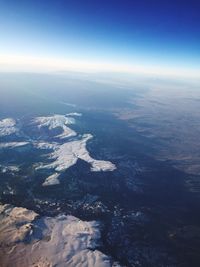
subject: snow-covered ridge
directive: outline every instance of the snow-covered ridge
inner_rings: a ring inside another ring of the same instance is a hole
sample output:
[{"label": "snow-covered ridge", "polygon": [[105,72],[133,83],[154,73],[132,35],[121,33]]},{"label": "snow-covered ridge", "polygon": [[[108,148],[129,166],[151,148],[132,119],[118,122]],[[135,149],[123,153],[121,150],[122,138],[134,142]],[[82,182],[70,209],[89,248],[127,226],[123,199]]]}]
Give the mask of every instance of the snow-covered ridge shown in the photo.
[{"label": "snow-covered ridge", "polygon": [[44,149],[50,150],[55,149],[58,145],[58,143],[53,142],[55,143],[44,142],[40,142],[42,141],[36,142],[36,140],[33,144],[35,148],[39,149],[43,149],[46,150]]},{"label": "snow-covered ridge", "polygon": [[[87,142],[89,140],[92,138],[92,134],[86,134],[84,135],[83,135],[82,139],[74,141],[67,142],[63,144],[60,145],[60,144],[52,146],[53,150],[53,152],[49,154],[49,157],[55,160],[51,163],[46,165],[41,165],[37,168],[42,169],[53,169],[57,172],[62,172],[66,170],[70,167],[76,164],[78,159],[79,159],[83,160],[91,165],[91,171],[112,171],[116,169],[115,165],[109,161],[99,160],[92,158],[86,148]],[[57,184],[58,176],[56,173],[56,180],[55,180],[53,175],[47,178],[44,184],[45,185],[53,184],[53,181],[57,182],[54,184]],[[48,144],[47,147],[51,147]],[[48,183],[50,179],[51,183]]]},{"label": "snow-covered ridge", "polygon": [[10,135],[17,132],[16,121],[14,119],[10,118],[6,118],[2,120],[0,120],[0,136],[3,136],[1,137],[5,136]]},{"label": "snow-covered ridge", "polygon": [[88,222],[86,221],[82,221],[75,217],[62,215],[54,217],[39,217],[38,214],[33,211],[18,207],[14,207],[10,205],[0,205],[0,241],[1,245],[0,254],[0,266],[13,266],[13,262],[16,267],[39,266],[43,267],[52,266],[62,267],[65,266],[73,267],[77,266],[94,267],[101,267],[120,266],[116,264],[113,266],[111,258],[97,250],[96,250],[100,238],[99,223],[95,221]]},{"label": "snow-covered ridge", "polygon": [[[112,171],[116,169],[115,165],[108,161],[101,160],[97,160],[92,158],[87,150],[86,145],[88,140],[92,139],[92,134],[84,134],[81,140],[72,141],[59,145],[59,143],[56,147],[55,143],[52,147],[48,144],[46,147],[51,147],[54,151],[48,156],[52,159],[56,159],[53,162],[47,165],[40,166],[40,168],[52,168],[59,172],[64,171],[75,164],[76,164],[77,160],[81,159],[87,162],[91,165],[91,170],[94,171]],[[45,147],[45,145],[43,143],[42,147]]]},{"label": "snow-covered ridge", "polygon": [[56,114],[52,116],[41,117],[37,117],[32,121],[37,124],[39,129],[42,127],[46,127],[50,130],[57,128],[62,128],[63,132],[59,135],[56,137],[62,138],[60,139],[69,137],[76,136],[76,132],[66,126],[75,123],[75,119],[71,117],[68,117],[64,115],[60,115]]},{"label": "snow-covered ridge", "polygon": [[2,142],[4,143],[0,143],[0,149],[7,148],[13,148],[25,146],[29,144],[29,142]]},{"label": "snow-covered ridge", "polygon": [[73,112],[71,113],[67,113],[66,116],[78,116],[79,117],[83,115],[81,113]]},{"label": "snow-covered ridge", "polygon": [[[115,165],[109,161],[101,160],[97,160],[91,157],[88,151],[86,146],[88,141],[94,137],[91,134],[77,135],[78,134],[67,126],[67,125],[75,123],[75,119],[69,116],[81,116],[81,113],[69,113],[66,115],[57,115],[37,117],[33,119],[33,123],[37,125],[38,129],[46,127],[50,130],[57,128],[61,128],[63,132],[55,137],[61,138],[56,142],[47,142],[45,136],[45,140],[41,140],[33,139],[28,137],[28,141],[20,142],[8,142],[0,143],[0,148],[12,148],[24,146],[30,144],[37,149],[50,150],[48,154],[47,153],[48,158],[52,160],[52,162],[48,164],[39,163],[35,169],[52,169],[53,171],[43,184],[45,186],[50,185],[59,184],[59,175],[70,167],[76,164],[79,158],[80,159],[90,164],[91,168],[91,171],[112,171],[116,169]],[[3,119],[0,125],[4,131],[11,132],[12,130],[14,131],[16,123],[13,119]],[[73,142],[68,139],[62,140],[67,137],[73,137]],[[23,138],[24,136],[22,131]]]}]

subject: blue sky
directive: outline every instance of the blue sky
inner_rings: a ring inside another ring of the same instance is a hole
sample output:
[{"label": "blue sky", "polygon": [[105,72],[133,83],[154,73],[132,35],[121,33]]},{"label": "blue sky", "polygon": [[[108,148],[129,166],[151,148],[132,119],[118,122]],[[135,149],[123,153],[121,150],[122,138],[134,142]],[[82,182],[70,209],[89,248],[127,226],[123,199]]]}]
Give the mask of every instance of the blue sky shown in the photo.
[{"label": "blue sky", "polygon": [[82,0],[48,1],[0,0],[0,55],[3,56],[5,61],[6,56],[20,56],[32,58],[45,58],[63,60],[90,62],[101,62],[103,67],[104,62],[113,65],[126,66],[145,66],[147,69],[153,67],[167,69],[184,69],[198,72],[200,68],[200,1],[156,0],[106,0]]}]

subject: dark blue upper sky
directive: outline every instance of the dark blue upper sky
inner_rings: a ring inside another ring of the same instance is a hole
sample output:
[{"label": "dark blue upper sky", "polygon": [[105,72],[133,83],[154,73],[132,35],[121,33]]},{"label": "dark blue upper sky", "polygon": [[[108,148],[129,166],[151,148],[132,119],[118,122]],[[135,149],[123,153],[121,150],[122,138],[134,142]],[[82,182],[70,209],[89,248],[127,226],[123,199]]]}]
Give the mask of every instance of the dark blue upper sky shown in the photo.
[{"label": "dark blue upper sky", "polygon": [[108,61],[113,63],[144,64],[179,68],[180,67],[199,69],[200,65],[200,1],[168,0],[106,0],[67,0],[63,1],[57,0],[53,1],[21,0],[0,0],[0,28],[1,36],[0,47],[1,53],[66,58],[82,60],[95,60]]}]

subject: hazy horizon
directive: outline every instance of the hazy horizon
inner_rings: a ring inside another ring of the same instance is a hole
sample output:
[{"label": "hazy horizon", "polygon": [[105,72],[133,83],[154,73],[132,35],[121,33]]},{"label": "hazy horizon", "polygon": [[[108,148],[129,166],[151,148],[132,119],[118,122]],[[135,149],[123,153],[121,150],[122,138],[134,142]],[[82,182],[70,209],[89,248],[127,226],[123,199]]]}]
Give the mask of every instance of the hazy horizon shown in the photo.
[{"label": "hazy horizon", "polygon": [[0,70],[7,71],[62,71],[66,70],[79,71],[112,71],[145,74],[163,76],[198,78],[200,70],[200,37],[199,30],[200,26],[199,15],[200,5],[199,1],[155,1],[95,1],[50,1],[46,2],[36,1],[2,1],[0,3],[0,29],[1,33],[0,54]]}]

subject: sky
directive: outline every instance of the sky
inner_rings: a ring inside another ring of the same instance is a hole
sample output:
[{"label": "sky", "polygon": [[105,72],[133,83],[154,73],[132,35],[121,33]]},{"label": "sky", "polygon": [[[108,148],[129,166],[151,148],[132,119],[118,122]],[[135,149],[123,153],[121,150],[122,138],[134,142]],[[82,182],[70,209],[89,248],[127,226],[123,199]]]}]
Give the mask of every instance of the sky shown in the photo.
[{"label": "sky", "polygon": [[200,72],[200,0],[195,0],[79,0],[11,0],[0,0],[0,70],[63,70],[67,69],[76,70],[136,72],[154,74],[198,77]]}]

